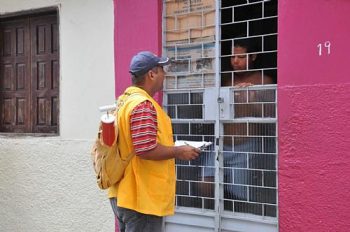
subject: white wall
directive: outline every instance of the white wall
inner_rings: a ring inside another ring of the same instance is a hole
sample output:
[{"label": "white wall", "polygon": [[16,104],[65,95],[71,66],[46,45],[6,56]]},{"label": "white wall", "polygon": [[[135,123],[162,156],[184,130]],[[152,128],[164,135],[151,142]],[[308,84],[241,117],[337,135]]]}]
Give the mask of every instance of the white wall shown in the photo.
[{"label": "white wall", "polygon": [[0,136],[0,231],[23,232],[52,232],[60,231],[85,232],[114,231],[114,216],[105,193],[99,190],[95,181],[89,156],[90,142],[67,140],[58,140],[54,138],[30,138],[26,137],[18,138],[11,138]]},{"label": "white wall", "polygon": [[0,231],[46,231],[113,231],[114,219],[108,200],[104,192],[99,191],[95,182],[91,165],[89,152],[99,119],[98,106],[113,103],[114,99],[114,44],[113,35],[114,25],[113,0],[0,0],[0,15],[49,7],[57,7],[59,14],[60,42],[60,136],[48,137],[25,137],[0,135]]},{"label": "white wall", "polygon": [[60,13],[61,51],[61,91],[60,133],[63,138],[90,138],[96,131],[99,118],[98,106],[114,103],[114,31],[113,0],[66,0],[62,2]]}]

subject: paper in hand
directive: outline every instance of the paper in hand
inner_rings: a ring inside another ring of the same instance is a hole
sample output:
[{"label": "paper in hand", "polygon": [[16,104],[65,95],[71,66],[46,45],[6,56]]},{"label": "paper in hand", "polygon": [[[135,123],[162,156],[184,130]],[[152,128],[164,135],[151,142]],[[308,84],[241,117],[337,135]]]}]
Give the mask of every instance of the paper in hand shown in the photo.
[{"label": "paper in hand", "polygon": [[212,143],[213,142],[199,141],[188,141],[182,140],[178,140],[176,141],[175,142],[175,146],[189,145],[196,148],[203,150],[207,147],[211,145]]}]

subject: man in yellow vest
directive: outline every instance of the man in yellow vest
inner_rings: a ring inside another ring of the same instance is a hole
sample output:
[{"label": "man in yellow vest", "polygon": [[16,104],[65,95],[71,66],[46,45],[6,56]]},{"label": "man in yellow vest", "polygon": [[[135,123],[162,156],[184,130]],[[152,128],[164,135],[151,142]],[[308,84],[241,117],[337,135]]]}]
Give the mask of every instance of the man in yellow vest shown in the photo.
[{"label": "man in yellow vest", "polygon": [[122,180],[115,185],[109,188],[109,196],[113,210],[119,221],[120,232],[162,232],[163,216],[174,214],[175,200],[175,187],[176,183],[175,170],[175,158],[183,160],[192,160],[197,158],[200,153],[199,149],[189,146],[174,146],[172,130],[171,120],[168,116],[153,98],[154,94],[158,91],[163,89],[163,83],[165,75],[163,67],[169,63],[169,59],[158,57],[149,51],[144,51],[137,54],[132,58],[129,70],[132,76],[132,86],[128,87],[125,91],[118,99],[118,103],[123,102],[118,112],[119,133],[118,144],[122,156],[126,156],[132,152],[136,153],[126,169]]}]

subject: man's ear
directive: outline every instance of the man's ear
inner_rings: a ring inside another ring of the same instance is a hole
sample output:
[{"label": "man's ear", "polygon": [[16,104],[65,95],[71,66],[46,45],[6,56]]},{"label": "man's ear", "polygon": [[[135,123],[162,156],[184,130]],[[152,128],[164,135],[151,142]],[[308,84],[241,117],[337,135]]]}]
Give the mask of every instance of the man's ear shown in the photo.
[{"label": "man's ear", "polygon": [[152,69],[148,71],[147,77],[151,79],[152,80],[153,80],[155,75],[153,74],[155,74],[153,70]]}]

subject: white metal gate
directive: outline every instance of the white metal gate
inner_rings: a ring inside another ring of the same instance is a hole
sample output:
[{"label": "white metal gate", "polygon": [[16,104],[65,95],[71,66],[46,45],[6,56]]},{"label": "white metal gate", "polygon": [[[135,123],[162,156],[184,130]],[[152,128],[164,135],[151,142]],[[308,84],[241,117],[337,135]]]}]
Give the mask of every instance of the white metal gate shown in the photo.
[{"label": "white metal gate", "polygon": [[173,120],[174,136],[176,140],[209,141],[213,144],[203,152],[200,158],[194,161],[176,161],[177,176],[176,215],[166,219],[165,230],[170,231],[277,231],[277,104],[276,84],[277,79],[277,0],[264,1],[260,0],[164,0],[164,37],[164,54],[171,58],[172,62],[167,69],[167,74],[164,87],[164,107]]}]

